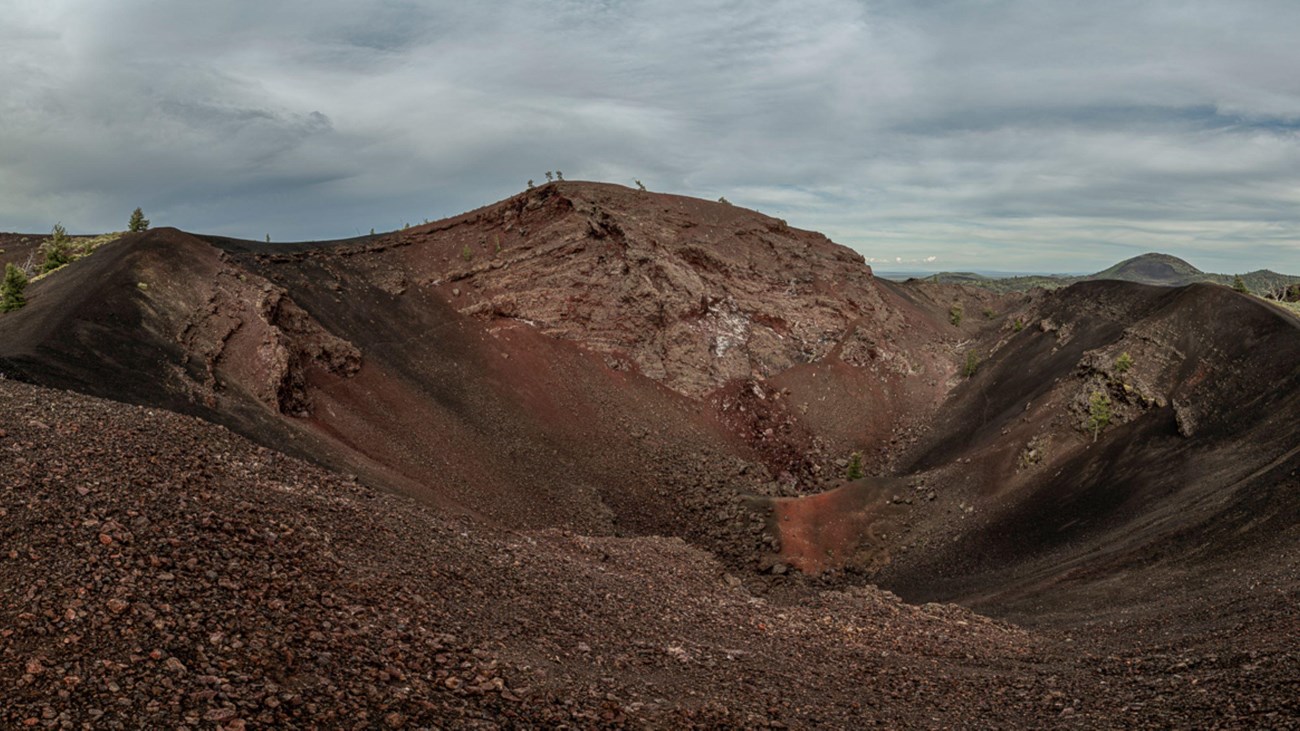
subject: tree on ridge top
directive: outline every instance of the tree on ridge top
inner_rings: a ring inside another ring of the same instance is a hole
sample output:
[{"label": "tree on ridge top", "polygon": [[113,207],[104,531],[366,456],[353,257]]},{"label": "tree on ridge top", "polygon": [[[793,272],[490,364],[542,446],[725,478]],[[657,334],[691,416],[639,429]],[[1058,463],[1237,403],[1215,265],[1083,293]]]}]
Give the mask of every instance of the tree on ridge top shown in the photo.
[{"label": "tree on ridge top", "polygon": [[141,207],[137,207],[131,214],[128,225],[129,232],[142,232],[146,230],[150,227],[150,221],[144,217]]}]

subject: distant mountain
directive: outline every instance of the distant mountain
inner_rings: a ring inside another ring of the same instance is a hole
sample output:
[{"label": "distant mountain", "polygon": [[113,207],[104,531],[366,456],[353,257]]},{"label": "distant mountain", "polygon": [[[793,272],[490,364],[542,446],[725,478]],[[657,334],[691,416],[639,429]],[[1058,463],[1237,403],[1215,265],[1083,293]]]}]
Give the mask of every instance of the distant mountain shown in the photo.
[{"label": "distant mountain", "polygon": [[1083,281],[1098,280],[1119,280],[1159,286],[1183,286],[1199,282],[1208,282],[1232,287],[1238,275],[1251,293],[1278,299],[1286,299],[1289,289],[1291,298],[1300,296],[1300,276],[1277,273],[1267,269],[1236,275],[1203,272],[1188,262],[1172,255],[1152,252],[1128,259],[1095,274],[1080,276],[1052,275],[1033,275],[996,278],[965,272],[944,272],[920,278],[939,283],[970,285],[1002,292],[1023,291],[1035,288],[1055,289]]},{"label": "distant mountain", "polygon": [[1157,253],[1147,253],[1121,262],[1107,269],[1087,277],[1087,279],[1119,280],[1166,286],[1178,286],[1206,280],[1207,275],[1189,263],[1172,255]]}]

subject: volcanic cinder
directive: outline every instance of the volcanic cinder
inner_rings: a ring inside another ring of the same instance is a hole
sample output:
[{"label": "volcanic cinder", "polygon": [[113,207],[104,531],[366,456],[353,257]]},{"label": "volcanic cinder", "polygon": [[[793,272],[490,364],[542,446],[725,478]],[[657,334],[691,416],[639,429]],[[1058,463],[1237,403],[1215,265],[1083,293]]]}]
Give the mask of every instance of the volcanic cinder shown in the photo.
[{"label": "volcanic cinder", "polygon": [[[348,241],[270,245],[162,229],[127,235],[29,285],[27,306],[0,319],[0,725],[38,728],[701,727],[1283,728],[1296,725],[1300,575],[1300,320],[1268,303],[1211,283],[1169,288],[1109,280],[1008,295],[953,285],[878,280],[859,255],[819,235],[740,207],[595,183],[552,183],[448,220]],[[40,238],[4,234],[1,259],[22,264]]]}]

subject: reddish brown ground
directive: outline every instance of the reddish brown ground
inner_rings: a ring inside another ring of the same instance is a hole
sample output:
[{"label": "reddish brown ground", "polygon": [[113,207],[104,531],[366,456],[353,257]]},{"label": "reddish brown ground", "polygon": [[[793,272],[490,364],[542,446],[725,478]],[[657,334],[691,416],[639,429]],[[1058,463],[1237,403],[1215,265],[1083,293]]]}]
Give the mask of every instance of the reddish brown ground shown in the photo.
[{"label": "reddish brown ground", "polygon": [[[251,438],[261,449],[198,422],[8,383],[0,409],[9,558],[1,672],[14,683],[8,720],[53,727],[144,713],[156,725],[339,724],[460,725],[465,717],[506,725],[758,725],[774,720],[799,726],[1113,726],[1284,727],[1295,715],[1298,572],[1300,335],[1296,320],[1219,286],[1166,289],[1102,281],[1001,299],[979,290],[877,280],[856,253],[751,210],[605,185],[552,184],[437,224],[344,242],[272,246],[159,230],[127,236],[29,286],[27,308],[0,317],[0,375],[200,417]],[[242,658],[220,657],[201,643],[209,624],[241,642]],[[1013,629],[947,605],[899,605],[871,583],[913,602],[956,601],[1029,629]],[[1094,440],[1086,425],[1091,394],[1109,398],[1112,418]],[[126,610],[103,609],[124,575],[143,587]],[[85,521],[113,522],[131,539],[96,545]],[[280,672],[289,640],[312,647],[307,668]],[[861,451],[871,478],[843,485],[850,452]],[[258,543],[266,527],[295,552],[282,556]],[[247,593],[265,577],[284,579],[274,598]],[[36,245],[2,238],[0,263]],[[959,371],[972,351],[979,369],[968,379]],[[35,656],[59,673],[25,671]],[[101,679],[85,658],[109,658]]]}]

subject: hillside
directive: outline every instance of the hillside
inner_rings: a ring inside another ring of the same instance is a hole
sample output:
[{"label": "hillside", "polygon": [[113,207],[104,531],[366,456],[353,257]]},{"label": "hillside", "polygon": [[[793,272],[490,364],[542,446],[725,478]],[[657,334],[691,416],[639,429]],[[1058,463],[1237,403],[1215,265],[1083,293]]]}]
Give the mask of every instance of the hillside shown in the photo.
[{"label": "hillside", "polygon": [[[9,560],[0,564],[8,588],[0,671],[20,689],[6,697],[10,723],[92,719],[110,701],[163,725],[245,722],[251,725],[391,725],[547,725],[881,727],[966,724],[973,716],[1003,727],[1081,726],[1274,726],[1295,714],[1296,651],[1287,640],[1300,590],[1300,455],[1293,415],[1300,406],[1300,320],[1257,299],[1204,283],[1170,288],[1113,280],[1006,294],[927,281],[885,282],[852,250],[745,208],[603,184],[548,184],[445,221],[346,241],[272,245],[160,229],[123,237],[29,285],[25,308],[0,317],[0,442]],[[1183,276],[1177,262],[1150,259],[1118,266],[1116,276]],[[104,655],[105,674],[87,666],[78,642]],[[55,682],[78,690],[58,704],[47,700]],[[856,452],[866,476],[844,479]],[[276,638],[307,637],[302,653]]]},{"label": "hillside", "polygon": [[957,272],[942,272],[926,278],[937,283],[970,285],[989,289],[998,292],[1021,292],[1036,288],[1053,289],[1085,281],[1114,280],[1161,286],[1184,286],[1196,283],[1211,283],[1232,286],[1239,275],[1251,293],[1278,299],[1287,286],[1300,284],[1300,276],[1281,274],[1268,270],[1260,270],[1239,274],[1216,274],[1203,272],[1184,260],[1167,254],[1148,253],[1122,261],[1102,271],[1086,276],[1042,275],[1006,277],[987,277],[976,274]]}]

